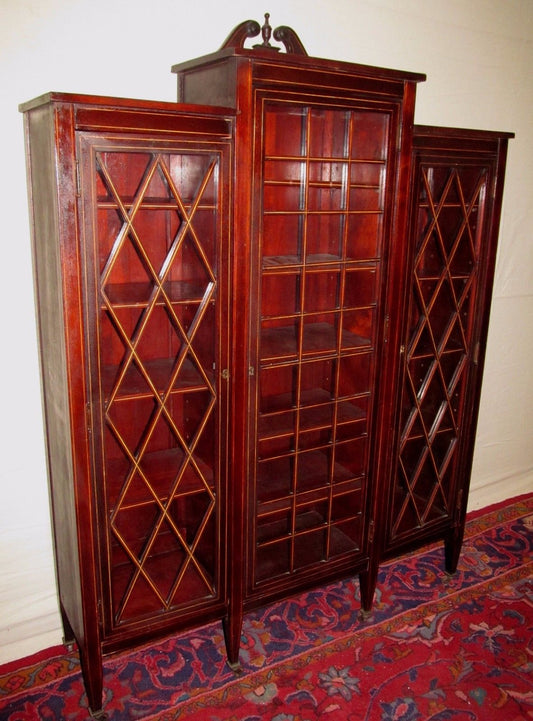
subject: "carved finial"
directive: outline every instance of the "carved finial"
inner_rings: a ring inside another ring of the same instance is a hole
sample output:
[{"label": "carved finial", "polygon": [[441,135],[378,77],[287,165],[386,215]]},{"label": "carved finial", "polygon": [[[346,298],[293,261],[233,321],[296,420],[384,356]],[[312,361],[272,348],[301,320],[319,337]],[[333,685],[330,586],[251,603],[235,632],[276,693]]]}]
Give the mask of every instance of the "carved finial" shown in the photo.
[{"label": "carved finial", "polygon": [[263,40],[261,44],[254,45],[253,47],[257,49],[266,49],[270,50],[279,51],[279,48],[271,45],[270,40],[272,33],[272,28],[269,23],[270,13],[265,13],[264,17],[265,21],[261,29],[261,32]]},{"label": "carved finial", "polygon": [[272,34],[272,29],[269,23],[270,13],[265,13],[264,17],[265,21],[262,27],[261,31],[263,39],[263,46],[270,47],[270,43],[269,41]]}]

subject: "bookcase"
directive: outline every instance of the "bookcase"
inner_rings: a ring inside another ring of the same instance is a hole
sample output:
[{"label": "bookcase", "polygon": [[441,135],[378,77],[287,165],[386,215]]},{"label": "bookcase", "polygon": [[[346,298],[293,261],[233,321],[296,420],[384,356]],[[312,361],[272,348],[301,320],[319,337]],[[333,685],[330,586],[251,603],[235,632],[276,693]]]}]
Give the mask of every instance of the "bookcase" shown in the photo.
[{"label": "bookcase", "polygon": [[[455,570],[462,540],[489,309],[508,134],[414,126],[415,90],[424,75],[309,57],[291,28],[270,29],[267,15],[265,26],[249,20],[234,29],[218,52],[173,67],[179,84],[177,104],[52,93],[20,106],[25,120],[39,338],[59,597],[66,641],[77,641],[91,714],[102,719],[102,655],[220,618],[224,625],[229,664],[237,668],[243,615],[254,608],[348,575],[359,575],[362,613],[370,613],[380,562],[431,540],[444,539],[447,570]],[[262,32],[262,44],[244,46]]]}]

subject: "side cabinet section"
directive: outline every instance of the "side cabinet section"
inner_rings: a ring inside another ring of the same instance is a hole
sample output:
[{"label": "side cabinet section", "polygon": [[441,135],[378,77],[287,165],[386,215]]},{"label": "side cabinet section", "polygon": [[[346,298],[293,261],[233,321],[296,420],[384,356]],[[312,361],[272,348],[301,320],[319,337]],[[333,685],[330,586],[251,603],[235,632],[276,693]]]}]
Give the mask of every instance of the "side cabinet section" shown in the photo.
[{"label": "side cabinet section", "polygon": [[[226,585],[228,382],[230,312],[228,276],[231,262],[229,201],[231,180],[232,119],[227,113],[175,105],[56,95],[43,98],[24,109],[27,117],[30,175],[32,188],[34,245],[55,536],[62,611],[67,632],[78,641],[91,711],[97,713],[102,703],[101,655],[161,634],[224,617],[228,609]],[[42,186],[50,196],[41,202]]]},{"label": "side cabinet section", "polygon": [[411,249],[410,294],[405,343],[402,349],[404,358],[394,480],[391,486],[385,555],[390,556],[439,537],[445,540],[447,570],[455,571],[462,540],[473,453],[494,269],[507,146],[508,134],[415,126],[412,176],[410,234]]},{"label": "side cabinet section", "polygon": [[145,622],[160,622],[161,615],[187,613],[224,602],[224,475],[225,383],[220,387],[221,370],[227,367],[227,333],[220,332],[227,322],[227,290],[224,286],[223,230],[225,213],[222,186],[227,173],[220,148],[207,144],[146,140],[141,137],[107,137],[82,133],[79,138],[83,211],[88,324],[91,332],[90,373],[95,453],[94,483],[98,499],[100,537],[102,549],[102,582],[105,638]]}]

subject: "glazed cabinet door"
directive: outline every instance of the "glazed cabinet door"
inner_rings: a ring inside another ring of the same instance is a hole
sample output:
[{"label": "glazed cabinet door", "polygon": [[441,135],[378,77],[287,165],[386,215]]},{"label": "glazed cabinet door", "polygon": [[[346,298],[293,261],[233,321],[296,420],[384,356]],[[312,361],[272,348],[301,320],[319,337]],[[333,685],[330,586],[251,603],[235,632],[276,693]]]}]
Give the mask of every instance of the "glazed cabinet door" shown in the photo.
[{"label": "glazed cabinet door", "polygon": [[228,336],[228,156],[214,143],[159,141],[142,137],[80,133],[78,140],[81,172],[81,204],[89,353],[90,413],[94,451],[94,481],[101,549],[100,578],[104,639],[110,643],[147,628],[220,614],[225,604],[226,465]]},{"label": "glazed cabinet door", "polygon": [[448,570],[455,570],[461,543],[472,459],[494,266],[507,140],[503,134],[415,127],[410,240],[413,253],[410,280],[408,324],[405,339],[397,452],[388,523],[387,554],[437,538],[445,538]]},{"label": "glazed cabinet door", "polygon": [[252,336],[254,418],[251,430],[250,511],[252,530],[249,543],[248,592],[254,596],[309,583],[318,577],[361,566],[369,547],[365,540],[369,522],[366,512],[374,472],[372,432],[378,394],[376,386],[383,351],[385,254],[387,222],[386,200],[391,193],[394,162],[390,147],[396,131],[394,113],[344,101],[339,107],[282,96],[258,93],[255,112],[261,126],[256,151],[260,170],[255,190],[257,241],[252,290],[255,321]]}]

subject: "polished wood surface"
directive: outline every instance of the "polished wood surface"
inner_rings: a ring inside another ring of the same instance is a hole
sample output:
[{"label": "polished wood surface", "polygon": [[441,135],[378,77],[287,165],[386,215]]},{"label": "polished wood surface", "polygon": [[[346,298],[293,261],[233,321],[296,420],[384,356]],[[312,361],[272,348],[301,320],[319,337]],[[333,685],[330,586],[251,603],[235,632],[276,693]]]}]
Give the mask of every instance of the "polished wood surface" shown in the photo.
[{"label": "polished wood surface", "polygon": [[[362,612],[371,610],[380,562],[431,540],[445,540],[447,570],[455,570],[462,539],[490,302],[508,134],[413,126],[416,86],[425,75],[309,57],[294,30],[282,26],[272,29],[267,15],[264,25],[249,20],[234,29],[218,52],[177,66],[178,104],[52,93],[20,106],[25,118],[33,247],[49,469],[59,593],[66,640],[78,643],[90,708],[95,717],[102,717],[102,655],[220,618],[223,622],[229,663],[237,669],[244,612],[346,575],[359,575]],[[261,33],[262,42],[250,49],[243,45]]]}]

